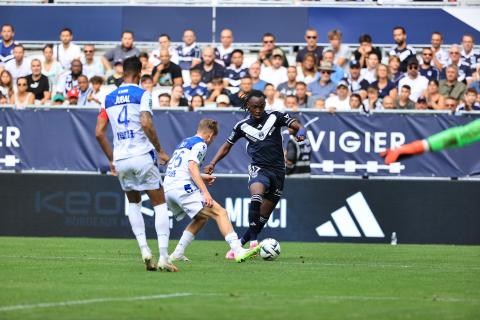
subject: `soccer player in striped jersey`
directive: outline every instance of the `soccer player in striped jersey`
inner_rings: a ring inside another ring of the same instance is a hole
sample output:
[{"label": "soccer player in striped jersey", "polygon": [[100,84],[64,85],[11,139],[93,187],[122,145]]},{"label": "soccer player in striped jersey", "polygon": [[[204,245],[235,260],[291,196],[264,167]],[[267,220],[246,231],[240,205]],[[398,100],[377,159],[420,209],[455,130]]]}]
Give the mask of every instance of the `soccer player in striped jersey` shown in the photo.
[{"label": "soccer player in striped jersey", "polygon": [[[170,263],[168,255],[169,227],[169,218],[157,162],[161,164],[167,163],[169,158],[160,145],[152,119],[152,97],[150,93],[138,86],[142,66],[138,57],[130,57],[123,62],[124,76],[124,83],[106,97],[102,106],[102,110],[97,120],[96,135],[98,141],[109,161],[112,173],[117,173],[122,188],[125,192],[129,202],[128,207],[128,217],[141,251],[142,257],[148,271],[156,271],[157,267],[146,239],[145,226],[141,210],[141,192],[145,191],[149,197],[155,213],[155,226],[157,234],[160,257],[158,261],[158,269],[173,272],[178,271],[177,267]],[[108,122],[110,122],[113,133],[113,151],[106,137]]]},{"label": "soccer player in striped jersey", "polygon": [[[291,118],[288,114],[274,111],[269,113],[265,112],[266,97],[261,91],[253,90],[244,96],[242,108],[247,110],[250,116],[235,125],[228,139],[220,148],[210,163],[204,169],[206,174],[212,174],[216,164],[228,154],[233,146],[239,139],[244,138],[248,141],[247,152],[252,161],[249,167],[249,188],[251,195],[251,201],[249,209],[249,228],[241,239],[242,245],[250,241],[250,246],[254,248],[257,244],[257,237],[264,227],[282,195],[285,177],[285,162],[282,141],[281,128],[286,127],[294,129],[292,133],[298,141],[304,141],[306,133],[304,128],[296,118]],[[234,259],[233,251],[229,251],[226,256],[227,259]]]}]

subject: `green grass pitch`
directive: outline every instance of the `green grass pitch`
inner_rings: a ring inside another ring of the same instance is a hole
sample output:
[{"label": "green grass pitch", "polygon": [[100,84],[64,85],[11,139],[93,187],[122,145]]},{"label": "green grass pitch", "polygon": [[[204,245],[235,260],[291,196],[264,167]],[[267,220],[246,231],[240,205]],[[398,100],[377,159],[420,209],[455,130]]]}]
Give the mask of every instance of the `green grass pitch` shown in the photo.
[{"label": "green grass pitch", "polygon": [[[226,243],[218,241],[194,241],[187,253],[192,262],[177,264],[181,270],[177,273],[145,272],[134,240],[66,238],[26,238],[0,237],[0,319],[266,319],[480,319],[480,246],[363,245],[357,244],[281,243],[282,253],[278,260],[272,262],[264,261],[259,258],[239,264],[225,260]],[[149,246],[156,251],[156,242],[151,241]],[[170,251],[177,241],[172,241]]]}]

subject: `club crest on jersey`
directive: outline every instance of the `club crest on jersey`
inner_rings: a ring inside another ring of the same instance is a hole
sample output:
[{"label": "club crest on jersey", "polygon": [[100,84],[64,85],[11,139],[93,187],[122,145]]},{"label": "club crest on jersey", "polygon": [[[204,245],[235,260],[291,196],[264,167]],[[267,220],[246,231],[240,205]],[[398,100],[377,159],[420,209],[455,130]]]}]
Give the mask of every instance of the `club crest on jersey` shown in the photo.
[{"label": "club crest on jersey", "polygon": [[117,104],[121,104],[130,103],[130,96],[127,95],[127,96],[118,95],[116,98],[115,102],[116,106]]}]

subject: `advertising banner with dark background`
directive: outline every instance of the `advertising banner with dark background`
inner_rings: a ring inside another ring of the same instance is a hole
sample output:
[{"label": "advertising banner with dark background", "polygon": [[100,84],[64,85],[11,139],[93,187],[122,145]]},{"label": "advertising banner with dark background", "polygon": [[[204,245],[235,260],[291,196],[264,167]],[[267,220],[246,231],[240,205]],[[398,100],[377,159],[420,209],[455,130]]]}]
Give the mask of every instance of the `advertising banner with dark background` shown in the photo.
[{"label": "advertising banner with dark background", "polygon": [[[281,241],[337,242],[389,243],[392,232],[397,233],[398,243],[480,244],[480,223],[478,190],[480,181],[417,181],[358,179],[334,179],[292,178],[286,181],[284,195],[260,238],[273,237]],[[0,181],[0,236],[60,236],[133,238],[125,210],[125,198],[115,177],[100,175],[62,175],[0,174]],[[228,178],[220,177],[211,189],[213,197],[228,210],[233,224],[238,233],[242,234],[248,225],[248,206],[250,197],[247,188],[247,178]],[[197,239],[222,240],[214,222],[210,221]],[[143,210],[149,237],[155,237],[151,205],[145,200]],[[185,219],[180,222],[171,220],[172,231],[171,238],[178,239],[189,220]]]}]

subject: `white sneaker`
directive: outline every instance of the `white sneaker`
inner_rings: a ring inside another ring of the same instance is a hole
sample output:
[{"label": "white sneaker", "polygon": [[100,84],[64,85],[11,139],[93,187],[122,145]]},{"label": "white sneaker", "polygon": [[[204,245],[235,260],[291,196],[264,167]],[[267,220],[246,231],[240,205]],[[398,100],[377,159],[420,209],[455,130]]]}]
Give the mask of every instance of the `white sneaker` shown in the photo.
[{"label": "white sneaker", "polygon": [[148,247],[144,247],[141,249],[142,253],[142,259],[145,265],[147,271],[156,271],[157,269],[154,259],[149,248]]},{"label": "white sneaker", "polygon": [[179,270],[171,261],[171,259],[166,256],[160,256],[158,263],[158,270],[161,271],[174,272],[178,272]]},{"label": "white sneaker", "polygon": [[175,250],[170,256],[169,259],[171,262],[178,261],[184,261],[186,262],[191,261],[183,254],[176,254]]}]

